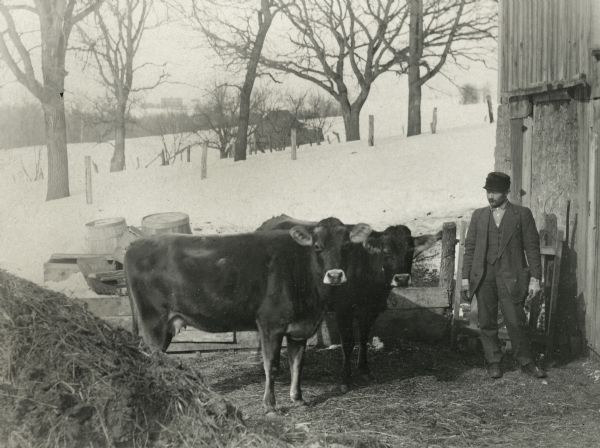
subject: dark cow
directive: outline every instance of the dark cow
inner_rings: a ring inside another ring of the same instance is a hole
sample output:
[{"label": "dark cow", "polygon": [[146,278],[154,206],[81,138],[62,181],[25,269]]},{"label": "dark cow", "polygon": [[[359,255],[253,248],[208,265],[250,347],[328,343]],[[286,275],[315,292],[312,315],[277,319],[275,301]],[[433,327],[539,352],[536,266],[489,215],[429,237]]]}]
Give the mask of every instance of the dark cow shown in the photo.
[{"label": "dark cow", "polygon": [[[335,313],[342,343],[343,359],[343,368],[341,382],[342,391],[347,391],[351,382],[351,356],[355,343],[354,339],[353,322],[356,316],[358,323],[359,337],[358,370],[361,376],[369,378],[370,374],[367,358],[367,343],[370,331],[378,315],[386,309],[388,297],[392,288],[398,286],[408,286],[414,258],[442,238],[440,232],[435,235],[412,236],[410,229],[403,225],[387,227],[383,232],[371,231],[367,237],[350,246],[346,271],[348,280],[346,284],[332,293],[331,308]],[[264,222],[256,231],[265,231],[287,229],[300,225],[309,229],[317,224],[313,222],[297,220],[286,215],[281,215]],[[275,364],[277,369],[279,360],[276,355]]]},{"label": "dark cow", "polygon": [[314,334],[324,316],[328,295],[346,281],[345,266],[351,242],[363,241],[371,230],[368,225],[360,224],[350,230],[337,219],[328,218],[307,229],[302,226],[293,226],[287,231],[218,236],[164,235],[134,241],[126,253],[124,264],[133,311],[145,342],[153,348],[166,350],[173,336],[186,324],[204,331],[219,332],[252,330],[259,329],[266,380],[263,404],[268,412],[274,410],[275,402],[272,364],[275,353],[279,353],[283,336],[287,338],[291,377],[290,395],[293,402],[302,403],[300,376],[306,340]]}]

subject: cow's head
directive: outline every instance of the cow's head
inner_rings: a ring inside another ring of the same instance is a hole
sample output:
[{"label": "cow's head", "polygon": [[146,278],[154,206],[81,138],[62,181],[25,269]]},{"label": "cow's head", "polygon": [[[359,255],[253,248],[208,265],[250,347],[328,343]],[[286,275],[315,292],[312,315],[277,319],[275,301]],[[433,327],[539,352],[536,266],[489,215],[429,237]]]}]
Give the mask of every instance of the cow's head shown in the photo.
[{"label": "cow's head", "polygon": [[370,264],[373,269],[383,274],[385,283],[393,287],[401,286],[402,287],[409,286],[413,260],[420,254],[441,239],[441,232],[434,235],[424,235],[416,237],[412,237],[410,229],[403,225],[389,226],[382,232],[372,231],[363,243],[364,247],[370,255],[371,260]]},{"label": "cow's head", "polygon": [[314,227],[308,227],[301,225],[296,225],[289,230],[290,235],[299,245],[311,247],[318,273],[322,279],[322,284],[333,286],[339,286],[347,282],[346,272],[348,253],[351,242],[360,243],[365,241],[372,229],[366,224],[358,224],[349,230],[338,218],[328,218],[318,222]]}]

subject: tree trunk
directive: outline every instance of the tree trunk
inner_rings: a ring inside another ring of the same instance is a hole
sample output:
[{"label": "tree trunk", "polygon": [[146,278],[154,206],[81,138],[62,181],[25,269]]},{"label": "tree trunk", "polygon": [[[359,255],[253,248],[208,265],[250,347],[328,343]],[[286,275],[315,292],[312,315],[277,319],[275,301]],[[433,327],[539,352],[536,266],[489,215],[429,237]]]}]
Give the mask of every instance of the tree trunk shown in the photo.
[{"label": "tree trunk", "polygon": [[417,135],[421,134],[421,107],[422,87],[419,79],[415,82],[409,83],[408,118],[408,127],[407,136]]},{"label": "tree trunk", "polygon": [[343,107],[342,110],[346,136],[346,141],[353,141],[360,140],[360,111],[363,105],[357,106],[359,105],[355,104],[351,107]]},{"label": "tree trunk", "polygon": [[236,138],[234,152],[234,161],[246,160],[247,144],[247,134],[249,125],[250,103],[251,95],[256,75],[256,65],[251,73],[251,68],[248,68],[244,85],[240,93],[240,109],[239,113],[237,137]]},{"label": "tree trunk", "polygon": [[42,104],[44,114],[46,138],[48,155],[48,178],[47,201],[66,197],[70,196],[69,185],[68,160],[66,130],[65,112],[63,98],[61,97],[50,102]]},{"label": "tree trunk", "polygon": [[409,56],[408,79],[409,92],[407,136],[417,135],[421,134],[421,89],[420,64],[423,53],[423,4],[422,0],[410,0],[409,46]]},{"label": "tree trunk", "polygon": [[126,168],[125,159],[125,140],[126,136],[125,111],[121,106],[117,112],[117,117],[115,121],[115,145],[113,154],[111,161],[110,171],[113,172],[122,171]]},{"label": "tree trunk", "polygon": [[261,0],[261,9],[258,14],[259,29],[248,61],[244,83],[240,93],[239,115],[237,135],[235,146],[235,150],[234,161],[246,160],[248,127],[249,127],[250,101],[253,87],[256,77],[257,68],[266,36],[272,22],[273,16],[270,10],[270,4],[268,0]]}]

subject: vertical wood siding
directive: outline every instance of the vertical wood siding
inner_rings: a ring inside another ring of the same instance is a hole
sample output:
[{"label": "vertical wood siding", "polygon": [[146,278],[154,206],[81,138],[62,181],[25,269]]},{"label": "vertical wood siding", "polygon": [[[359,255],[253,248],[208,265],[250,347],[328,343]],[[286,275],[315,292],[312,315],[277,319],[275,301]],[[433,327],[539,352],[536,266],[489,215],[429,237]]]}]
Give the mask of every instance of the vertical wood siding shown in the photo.
[{"label": "vertical wood siding", "polygon": [[542,88],[547,84],[566,83],[578,80],[584,75],[590,76],[590,57],[592,10],[592,3],[599,0],[502,0],[500,4],[500,21],[502,25],[500,31],[500,89],[503,94],[531,89]]}]

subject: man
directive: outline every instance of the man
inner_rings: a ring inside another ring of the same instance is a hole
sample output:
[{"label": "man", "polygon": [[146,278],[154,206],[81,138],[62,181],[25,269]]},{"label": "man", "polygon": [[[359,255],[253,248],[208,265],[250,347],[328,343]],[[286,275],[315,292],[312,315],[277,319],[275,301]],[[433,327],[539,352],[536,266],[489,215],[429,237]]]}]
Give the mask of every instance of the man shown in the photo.
[{"label": "man", "polygon": [[466,238],[462,282],[462,286],[466,300],[471,301],[474,294],[477,299],[480,336],[487,365],[488,375],[494,379],[502,377],[503,372],[500,363],[502,357],[498,337],[498,306],[500,306],[511,342],[514,356],[519,363],[523,372],[535,378],[542,378],[546,376],[545,372],[536,366],[532,353],[528,330],[529,330],[523,306],[531,301],[540,291],[541,263],[539,235],[530,209],[510,203],[507,198],[510,188],[510,176],[500,172],[490,172],[487,177],[484,188],[487,192],[487,198],[490,206],[474,210]]}]

